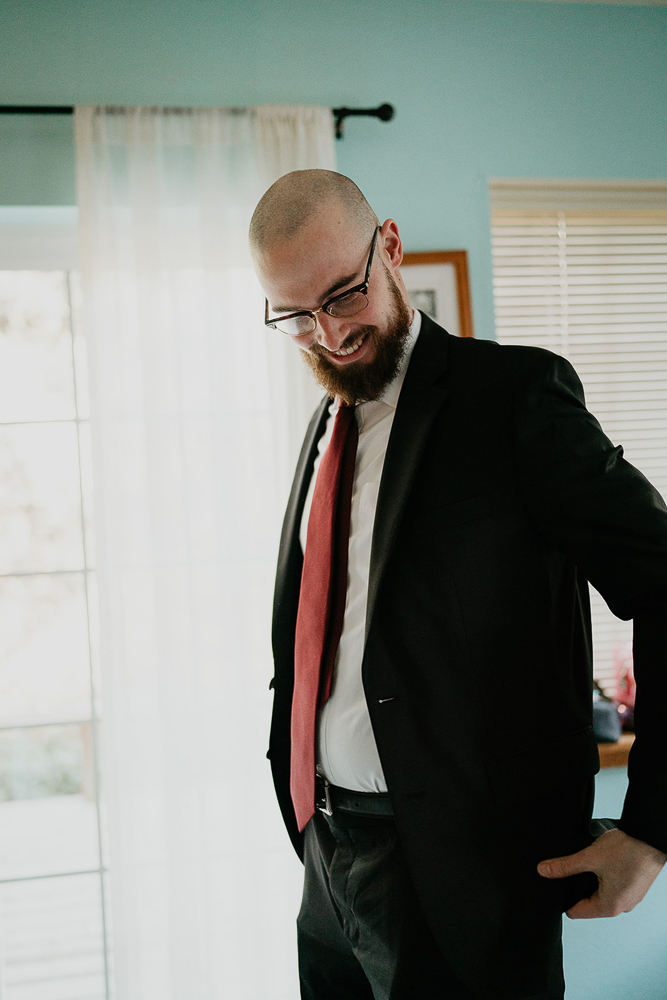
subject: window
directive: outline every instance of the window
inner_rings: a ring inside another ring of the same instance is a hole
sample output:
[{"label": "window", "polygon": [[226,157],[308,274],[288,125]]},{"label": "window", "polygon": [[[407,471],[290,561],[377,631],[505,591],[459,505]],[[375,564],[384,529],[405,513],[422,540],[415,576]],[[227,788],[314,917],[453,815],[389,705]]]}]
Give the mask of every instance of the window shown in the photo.
[{"label": "window", "polygon": [[[658,184],[509,181],[491,183],[494,294],[498,342],[545,347],[570,359],[583,381],[588,405],[614,443],[624,445],[625,454],[667,498],[667,185]],[[614,618],[598,594],[592,590],[595,673],[603,688],[614,689],[615,660],[631,638],[632,625]]]},{"label": "window", "polygon": [[[109,1000],[101,805],[97,773],[97,730],[99,718],[90,460],[85,379],[85,345],[72,318],[76,313],[76,274],[66,269],[28,269],[31,239],[41,249],[31,258],[48,265],[58,259],[57,232],[50,246],[40,238],[45,223],[19,217],[24,210],[0,210],[0,619],[0,986],[2,1000]],[[12,253],[22,269],[11,269]],[[17,226],[27,237],[17,239]]]}]

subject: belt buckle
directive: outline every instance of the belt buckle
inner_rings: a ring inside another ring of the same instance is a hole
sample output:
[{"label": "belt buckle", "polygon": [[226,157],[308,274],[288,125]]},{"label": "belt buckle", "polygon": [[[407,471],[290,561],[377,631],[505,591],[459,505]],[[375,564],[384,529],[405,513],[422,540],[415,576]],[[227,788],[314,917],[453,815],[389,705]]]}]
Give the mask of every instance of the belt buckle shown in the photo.
[{"label": "belt buckle", "polygon": [[317,779],[323,785],[324,804],[321,804],[321,797],[316,804],[319,811],[328,816],[333,816],[333,812],[329,788],[329,781],[320,775],[317,775]]}]

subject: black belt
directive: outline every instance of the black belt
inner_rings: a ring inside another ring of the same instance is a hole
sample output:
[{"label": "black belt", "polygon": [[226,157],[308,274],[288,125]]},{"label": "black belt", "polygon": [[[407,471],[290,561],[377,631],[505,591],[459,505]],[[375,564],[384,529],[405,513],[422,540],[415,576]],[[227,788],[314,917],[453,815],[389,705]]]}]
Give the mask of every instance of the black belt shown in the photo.
[{"label": "black belt", "polygon": [[333,816],[338,812],[349,814],[365,816],[393,816],[393,810],[389,794],[360,792],[333,785],[320,775],[316,775],[316,807],[326,815]]}]

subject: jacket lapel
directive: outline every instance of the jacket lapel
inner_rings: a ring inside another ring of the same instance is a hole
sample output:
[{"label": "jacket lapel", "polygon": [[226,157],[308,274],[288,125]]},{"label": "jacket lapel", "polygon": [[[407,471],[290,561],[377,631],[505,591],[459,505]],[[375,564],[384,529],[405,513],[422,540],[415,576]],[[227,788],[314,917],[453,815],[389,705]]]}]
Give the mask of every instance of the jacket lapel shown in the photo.
[{"label": "jacket lapel", "polygon": [[413,351],[400,394],[385,457],[376,511],[371,554],[366,620],[366,639],[368,634],[382,577],[391,552],[403,512],[433,421],[447,394],[445,376],[449,335],[422,313],[421,330]]}]

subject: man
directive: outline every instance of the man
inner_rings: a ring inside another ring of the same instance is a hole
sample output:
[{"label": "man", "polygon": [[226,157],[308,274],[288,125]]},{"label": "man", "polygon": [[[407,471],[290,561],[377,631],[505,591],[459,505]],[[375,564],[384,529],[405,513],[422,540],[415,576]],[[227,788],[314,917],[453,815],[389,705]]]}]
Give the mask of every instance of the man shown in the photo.
[{"label": "man", "polygon": [[[585,407],[580,383],[568,362],[546,351],[454,338],[411,307],[400,272],[403,249],[395,221],[379,222],[353,181],[330,171],[308,170],[285,175],[268,190],[255,210],[250,231],[251,250],[266,297],[266,323],[289,334],[327,394],[308,428],[288,506],[280,548],[274,611],[275,698],[269,754],[279,800],[293,844],[306,863],[304,893],[298,924],[301,995],[309,1000],[473,1000],[562,999],[561,912],[577,917],[610,916],[634,907],[667,860],[667,784],[663,745],[667,707],[667,511],[657,492],[613,447]],[[630,764],[630,786],[619,828],[604,820],[589,832],[594,776],[599,764],[591,722],[589,579],[620,618],[634,617],[637,737]]]}]

